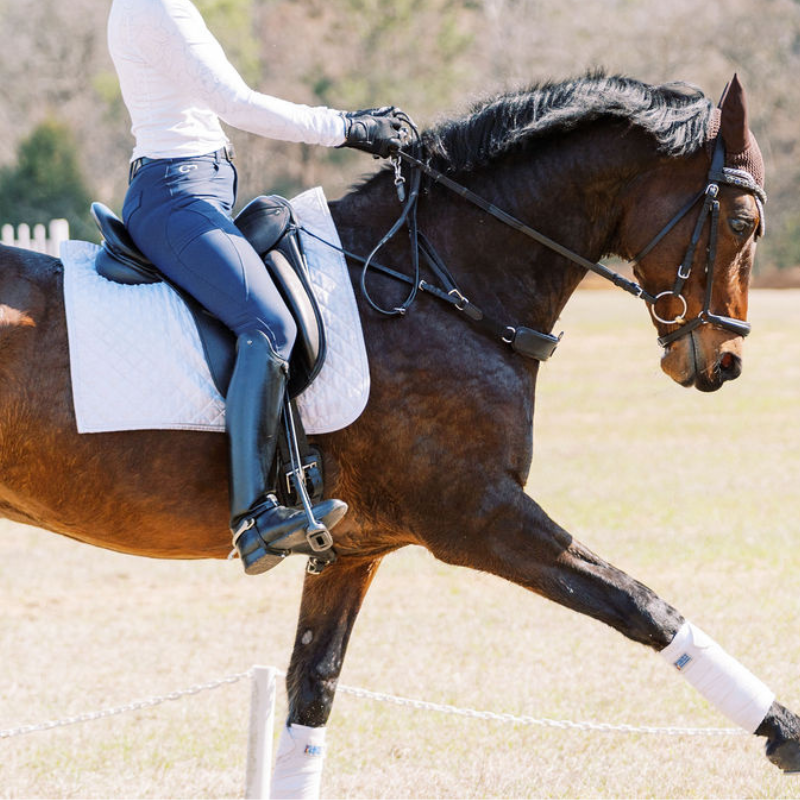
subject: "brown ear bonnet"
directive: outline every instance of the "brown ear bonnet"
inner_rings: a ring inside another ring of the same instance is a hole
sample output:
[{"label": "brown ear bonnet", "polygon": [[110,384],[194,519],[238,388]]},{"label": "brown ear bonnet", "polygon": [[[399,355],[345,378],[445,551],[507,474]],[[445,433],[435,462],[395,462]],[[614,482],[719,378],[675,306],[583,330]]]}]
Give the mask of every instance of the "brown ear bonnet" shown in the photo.
[{"label": "brown ear bonnet", "polygon": [[767,201],[764,189],[765,172],[763,158],[757,142],[749,128],[745,93],[736,73],[725,89],[717,108],[712,111],[707,134],[707,146],[712,152],[717,136],[721,136],[725,146],[725,172],[728,177],[727,183],[738,184],[737,177],[742,177],[741,184],[751,189],[755,195],[761,219],[759,235],[763,235],[765,222],[763,204]]}]

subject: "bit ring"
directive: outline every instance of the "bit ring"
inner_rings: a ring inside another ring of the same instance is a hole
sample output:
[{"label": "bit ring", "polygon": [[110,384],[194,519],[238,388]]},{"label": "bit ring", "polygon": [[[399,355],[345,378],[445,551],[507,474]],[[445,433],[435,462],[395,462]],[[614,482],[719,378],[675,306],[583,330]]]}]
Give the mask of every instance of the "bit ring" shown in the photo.
[{"label": "bit ring", "polygon": [[[687,301],[682,294],[675,294],[671,291],[665,291],[656,295],[653,303],[651,307],[651,312],[654,318],[659,322],[663,324],[675,324],[683,321],[688,309]],[[676,297],[680,299],[683,305],[682,312],[670,320],[662,318],[656,311],[656,306],[659,300],[664,296],[672,297]]]}]

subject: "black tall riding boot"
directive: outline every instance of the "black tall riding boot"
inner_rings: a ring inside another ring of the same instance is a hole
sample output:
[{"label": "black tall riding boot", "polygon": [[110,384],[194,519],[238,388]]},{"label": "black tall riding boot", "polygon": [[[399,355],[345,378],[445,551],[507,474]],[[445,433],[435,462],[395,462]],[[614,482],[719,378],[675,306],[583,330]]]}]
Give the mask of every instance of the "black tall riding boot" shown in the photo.
[{"label": "black tall riding boot", "polygon": [[[247,574],[259,574],[272,568],[293,551],[313,555],[314,549],[306,539],[308,518],[302,509],[289,509],[280,505],[268,480],[277,447],[277,432],[282,412],[287,379],[288,364],[275,354],[267,337],[260,330],[238,337],[236,363],[226,398],[226,424],[229,446],[231,528],[234,545],[238,551]],[[330,530],[338,523],[347,511],[347,505],[339,500],[326,500],[313,507],[314,517]]]}]

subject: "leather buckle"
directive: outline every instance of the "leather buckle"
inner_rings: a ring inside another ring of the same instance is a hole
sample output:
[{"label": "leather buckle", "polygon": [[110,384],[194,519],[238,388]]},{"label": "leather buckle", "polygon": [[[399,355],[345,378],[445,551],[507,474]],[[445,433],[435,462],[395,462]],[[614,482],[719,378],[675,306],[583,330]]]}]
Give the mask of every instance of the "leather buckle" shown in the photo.
[{"label": "leather buckle", "polygon": [[[302,465],[299,471],[303,474],[298,476],[303,480],[307,490],[309,486],[313,486],[312,476],[313,470],[318,470],[319,466],[317,460],[315,459]],[[292,496],[295,490],[292,479],[295,474],[293,470],[289,470],[284,473],[285,483],[285,489],[288,496]]]}]

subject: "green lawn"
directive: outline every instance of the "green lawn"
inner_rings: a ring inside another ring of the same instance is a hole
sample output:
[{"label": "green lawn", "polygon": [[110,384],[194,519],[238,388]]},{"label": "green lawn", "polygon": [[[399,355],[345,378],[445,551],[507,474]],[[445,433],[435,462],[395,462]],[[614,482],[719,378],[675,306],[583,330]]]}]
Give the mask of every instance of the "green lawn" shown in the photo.
[{"label": "green lawn", "polygon": [[[598,553],[655,589],[768,683],[785,705],[800,711],[800,291],[752,293],[753,334],[746,344],[744,374],[711,396],[677,387],[658,368],[659,351],[644,308],[620,292],[579,292],[560,324],[567,333],[555,357],[541,369],[536,417],[535,460],[528,489],[552,516]],[[245,579],[238,564],[156,562],[93,549],[38,531],[0,522],[0,730],[78,714],[184,688],[266,663],[285,669],[289,655],[304,565],[297,559],[258,579]],[[492,577],[445,566],[420,549],[407,549],[384,561],[355,630],[342,681],[347,685],[453,705],[535,717],[654,726],[726,727],[730,725],[656,656],[607,629]],[[767,763],[754,736],[677,736],[561,730],[478,720],[408,709],[339,694],[329,728],[330,751],[323,783],[324,797],[629,797],[800,798],[800,777],[785,777]],[[86,724],[0,740],[0,797],[240,797],[243,791],[249,685],[242,681],[186,699]]]}]

